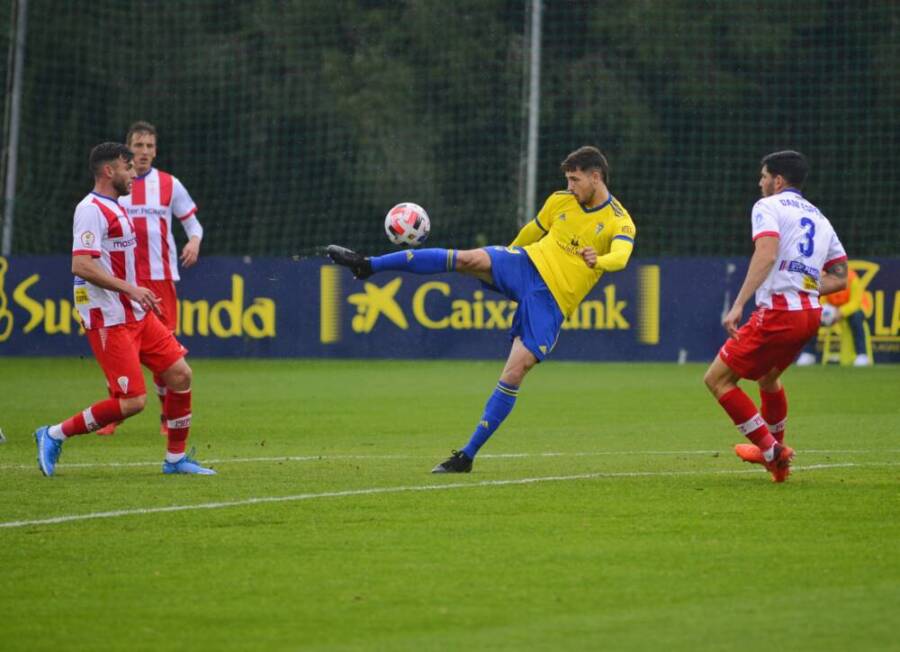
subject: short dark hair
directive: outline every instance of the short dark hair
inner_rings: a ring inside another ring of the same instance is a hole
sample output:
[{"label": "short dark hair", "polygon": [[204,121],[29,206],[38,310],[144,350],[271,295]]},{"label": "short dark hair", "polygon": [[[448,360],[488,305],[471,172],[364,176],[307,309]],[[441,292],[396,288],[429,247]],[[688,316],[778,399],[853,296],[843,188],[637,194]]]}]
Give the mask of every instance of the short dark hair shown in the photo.
[{"label": "short dark hair", "polygon": [[801,188],[805,182],[809,172],[809,165],[805,157],[801,153],[791,150],[785,150],[772,153],[762,158],[761,163],[761,167],[765,167],[772,176],[781,175],[791,186]]},{"label": "short dark hair", "polygon": [[100,170],[103,165],[110,163],[120,158],[127,162],[133,160],[133,154],[127,146],[121,143],[110,142],[106,142],[95,146],[90,152],[89,161],[89,168],[95,177],[99,176]]},{"label": "short dark hair", "polygon": [[154,125],[146,121],[136,121],[130,126],[126,135],[126,144],[130,145],[133,135],[140,133],[145,133],[157,137],[157,131]]},{"label": "short dark hair", "polygon": [[605,156],[598,148],[591,146],[583,146],[569,154],[561,164],[561,168],[563,172],[571,172],[576,170],[589,171],[595,169],[599,170],[605,184],[608,184],[609,174],[609,164]]}]

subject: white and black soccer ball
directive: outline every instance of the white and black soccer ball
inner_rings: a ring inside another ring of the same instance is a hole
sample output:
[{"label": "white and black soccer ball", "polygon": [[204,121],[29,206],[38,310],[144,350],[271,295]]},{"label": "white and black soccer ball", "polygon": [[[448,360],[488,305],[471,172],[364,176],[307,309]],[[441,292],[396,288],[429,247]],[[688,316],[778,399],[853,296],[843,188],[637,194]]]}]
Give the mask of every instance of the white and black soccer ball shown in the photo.
[{"label": "white and black soccer ball", "polygon": [[838,320],[840,316],[840,312],[838,308],[831,304],[825,304],[822,306],[821,321],[821,325],[829,327],[835,324]]},{"label": "white and black soccer ball", "polygon": [[409,202],[405,202],[396,205],[388,212],[385,218],[385,231],[390,241],[394,244],[400,246],[416,247],[422,244],[428,237],[430,230],[430,220],[426,211],[419,205]]}]

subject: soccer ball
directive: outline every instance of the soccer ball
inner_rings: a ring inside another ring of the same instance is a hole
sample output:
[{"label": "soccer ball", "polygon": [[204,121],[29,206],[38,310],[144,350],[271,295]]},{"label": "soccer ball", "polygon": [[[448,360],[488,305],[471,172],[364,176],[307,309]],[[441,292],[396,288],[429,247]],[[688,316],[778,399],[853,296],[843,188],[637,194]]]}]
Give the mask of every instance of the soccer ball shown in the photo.
[{"label": "soccer ball", "polygon": [[426,211],[419,205],[409,202],[403,202],[390,209],[385,218],[385,231],[390,241],[396,245],[414,247],[421,245],[426,239],[430,231],[430,220]]},{"label": "soccer ball", "polygon": [[821,320],[821,324],[827,327],[835,324],[840,316],[840,313],[838,308],[831,304],[824,304],[822,307]]}]

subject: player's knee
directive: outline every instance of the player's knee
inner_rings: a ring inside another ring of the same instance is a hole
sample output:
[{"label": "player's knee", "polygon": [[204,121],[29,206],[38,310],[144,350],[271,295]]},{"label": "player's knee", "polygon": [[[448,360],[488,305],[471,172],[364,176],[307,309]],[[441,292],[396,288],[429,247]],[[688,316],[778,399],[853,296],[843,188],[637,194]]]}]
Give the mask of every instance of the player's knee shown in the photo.
[{"label": "player's knee", "polygon": [[714,395],[718,395],[718,391],[721,380],[718,374],[714,373],[714,369],[709,368],[706,372],[703,378],[704,383],[709,391]]},{"label": "player's knee", "polygon": [[457,251],[456,264],[456,269],[459,271],[466,271],[472,269],[473,261],[472,251]]},{"label": "player's knee", "polygon": [[166,371],[164,375],[164,379],[167,387],[177,391],[185,391],[191,387],[192,377],[192,370],[188,364],[183,359]]},{"label": "player's knee", "polygon": [[483,271],[487,268],[485,262],[487,255],[483,250],[475,249],[477,250],[465,250],[457,252],[456,263],[456,271]]},{"label": "player's knee", "polygon": [[146,404],[146,394],[142,394],[142,395],[120,399],[120,407],[123,417],[127,418],[140,413],[144,408]]},{"label": "player's knee", "polygon": [[508,366],[501,378],[503,382],[516,386],[520,386],[523,382],[526,375],[533,367],[536,362],[530,361],[522,361],[521,363]]}]

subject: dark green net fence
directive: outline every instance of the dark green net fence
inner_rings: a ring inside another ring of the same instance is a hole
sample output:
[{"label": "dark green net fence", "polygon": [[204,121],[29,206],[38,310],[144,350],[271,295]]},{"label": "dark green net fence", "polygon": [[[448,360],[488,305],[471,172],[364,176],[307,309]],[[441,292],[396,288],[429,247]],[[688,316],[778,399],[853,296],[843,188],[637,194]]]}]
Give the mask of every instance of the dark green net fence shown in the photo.
[{"label": "dark green net fence", "polygon": [[[73,206],[92,186],[85,163],[91,146],[105,140],[122,140],[130,122],[143,118],[160,128],[158,166],[179,176],[199,204],[207,254],[308,255],[332,241],[373,251],[388,248],[381,226],[386,209],[399,201],[415,201],[430,210],[433,244],[463,247],[511,241],[521,218],[526,148],[530,0],[385,1],[365,0],[300,0],[293,2],[98,0],[88,2],[29,1],[13,254],[68,252]],[[735,255],[750,251],[748,210],[757,196],[758,160],[771,150],[793,148],[807,153],[813,169],[806,193],[832,219],[852,256],[900,255],[894,211],[899,199],[900,7],[896,2],[699,1],[581,2],[543,2],[537,201],[563,185],[557,164],[570,150],[589,142],[607,151],[612,164],[612,189],[639,225],[637,255]],[[9,47],[14,4],[4,1],[0,45]]]}]

